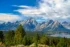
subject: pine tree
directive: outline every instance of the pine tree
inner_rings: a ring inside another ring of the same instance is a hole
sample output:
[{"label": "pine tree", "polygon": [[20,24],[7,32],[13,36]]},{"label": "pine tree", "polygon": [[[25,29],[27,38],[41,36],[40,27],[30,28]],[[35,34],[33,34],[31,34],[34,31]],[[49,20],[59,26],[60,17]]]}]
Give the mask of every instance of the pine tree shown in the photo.
[{"label": "pine tree", "polygon": [[22,44],[23,37],[24,37],[26,33],[25,32],[25,31],[22,26],[23,25],[19,25],[15,32],[15,43],[18,44]]},{"label": "pine tree", "polygon": [[24,45],[28,45],[32,44],[32,42],[29,36],[24,36],[23,43]]},{"label": "pine tree", "polygon": [[67,47],[67,43],[65,42],[65,38],[61,38],[63,39],[60,39],[59,44],[58,42],[57,47]]},{"label": "pine tree", "polygon": [[14,45],[14,31],[12,30],[10,30],[6,33],[5,38],[5,44],[8,45]]},{"label": "pine tree", "polygon": [[3,42],[4,38],[4,36],[3,31],[0,31],[0,41]]},{"label": "pine tree", "polygon": [[41,44],[47,44],[47,42],[48,40],[46,35],[42,35],[40,41]]},{"label": "pine tree", "polygon": [[35,47],[38,47],[38,42],[39,44],[40,37],[38,33],[36,33],[35,38]]}]

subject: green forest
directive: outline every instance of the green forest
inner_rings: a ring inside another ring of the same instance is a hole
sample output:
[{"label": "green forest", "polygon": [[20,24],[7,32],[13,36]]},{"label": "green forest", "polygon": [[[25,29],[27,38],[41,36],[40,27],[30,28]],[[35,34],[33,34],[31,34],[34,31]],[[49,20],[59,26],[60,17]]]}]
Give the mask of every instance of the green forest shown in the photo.
[{"label": "green forest", "polygon": [[[23,25],[19,25],[16,30],[2,31],[0,31],[0,47],[9,47],[13,46],[20,47],[17,45],[25,45],[23,47],[70,47],[70,38],[66,38],[56,37],[47,36],[46,34],[37,32],[37,31],[32,32],[30,31],[25,31],[23,27],[21,26]],[[33,45],[33,46],[30,45],[34,44]],[[43,45],[44,45],[45,46],[43,46]]]}]

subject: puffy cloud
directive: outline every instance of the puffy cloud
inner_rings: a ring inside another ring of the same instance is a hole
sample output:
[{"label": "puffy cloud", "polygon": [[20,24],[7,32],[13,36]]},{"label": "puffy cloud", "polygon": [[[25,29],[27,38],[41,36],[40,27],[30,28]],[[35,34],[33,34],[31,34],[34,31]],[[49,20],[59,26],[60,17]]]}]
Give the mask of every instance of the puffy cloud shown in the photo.
[{"label": "puffy cloud", "polygon": [[23,9],[14,10],[17,11],[26,16],[37,17],[43,17],[45,19],[69,19],[70,17],[70,0],[40,0],[37,5],[39,6],[37,7],[25,6],[26,5],[17,6],[23,8]]},{"label": "puffy cloud", "polygon": [[9,21],[12,22],[20,19],[22,17],[17,16],[19,15],[10,14],[0,13],[0,21],[9,22]]}]

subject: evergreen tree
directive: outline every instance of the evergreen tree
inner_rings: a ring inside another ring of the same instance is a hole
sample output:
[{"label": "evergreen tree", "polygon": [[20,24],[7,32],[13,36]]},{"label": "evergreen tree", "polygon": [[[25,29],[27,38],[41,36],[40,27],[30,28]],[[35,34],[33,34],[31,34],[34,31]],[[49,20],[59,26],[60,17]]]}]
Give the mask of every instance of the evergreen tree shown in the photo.
[{"label": "evergreen tree", "polygon": [[40,41],[41,44],[47,44],[48,40],[46,35],[42,35]]},{"label": "evergreen tree", "polygon": [[32,44],[31,37],[25,36],[24,35],[23,43],[24,45],[28,45]]},{"label": "evergreen tree", "polygon": [[35,47],[38,47],[38,42],[39,44],[40,37],[38,33],[36,33],[35,38]]},{"label": "evergreen tree", "polygon": [[18,44],[22,44],[23,37],[24,37],[26,33],[25,32],[25,31],[22,26],[23,25],[19,25],[15,32],[15,43]]},{"label": "evergreen tree", "polygon": [[4,38],[4,36],[3,31],[0,31],[0,41],[3,42]]},{"label": "evergreen tree", "polygon": [[8,45],[14,45],[14,31],[12,30],[10,30],[6,33],[5,38],[5,44]]},{"label": "evergreen tree", "polygon": [[67,43],[65,41],[63,37],[61,40],[60,38],[60,41],[57,45],[57,47],[67,47]]}]

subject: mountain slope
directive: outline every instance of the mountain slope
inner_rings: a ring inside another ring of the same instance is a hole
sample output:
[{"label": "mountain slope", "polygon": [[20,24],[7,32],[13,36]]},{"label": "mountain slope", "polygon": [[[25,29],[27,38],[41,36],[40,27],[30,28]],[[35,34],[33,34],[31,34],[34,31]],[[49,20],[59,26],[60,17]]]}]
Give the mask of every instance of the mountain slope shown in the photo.
[{"label": "mountain slope", "polygon": [[66,29],[62,24],[57,21],[49,20],[50,21],[43,23],[45,24],[42,24],[37,27],[36,28],[41,31],[56,31],[65,32],[69,32],[70,30]]},{"label": "mountain slope", "polygon": [[29,19],[21,21],[17,22],[19,21],[13,23],[9,22],[8,23],[4,23],[0,24],[0,30],[15,30],[20,23],[26,31],[43,31],[43,32],[47,31],[60,32],[70,32],[70,30],[66,28],[65,27],[64,25],[57,21],[50,20],[40,23],[38,23],[35,19],[31,18],[29,18]]},{"label": "mountain slope", "polygon": [[24,21],[21,21],[20,24],[22,24],[25,30],[28,31],[34,31],[35,28],[37,24],[38,24],[36,20],[32,18],[30,18]]},{"label": "mountain slope", "polygon": [[68,22],[64,21],[63,23],[62,21],[62,25],[66,28],[70,29],[70,22]]}]

